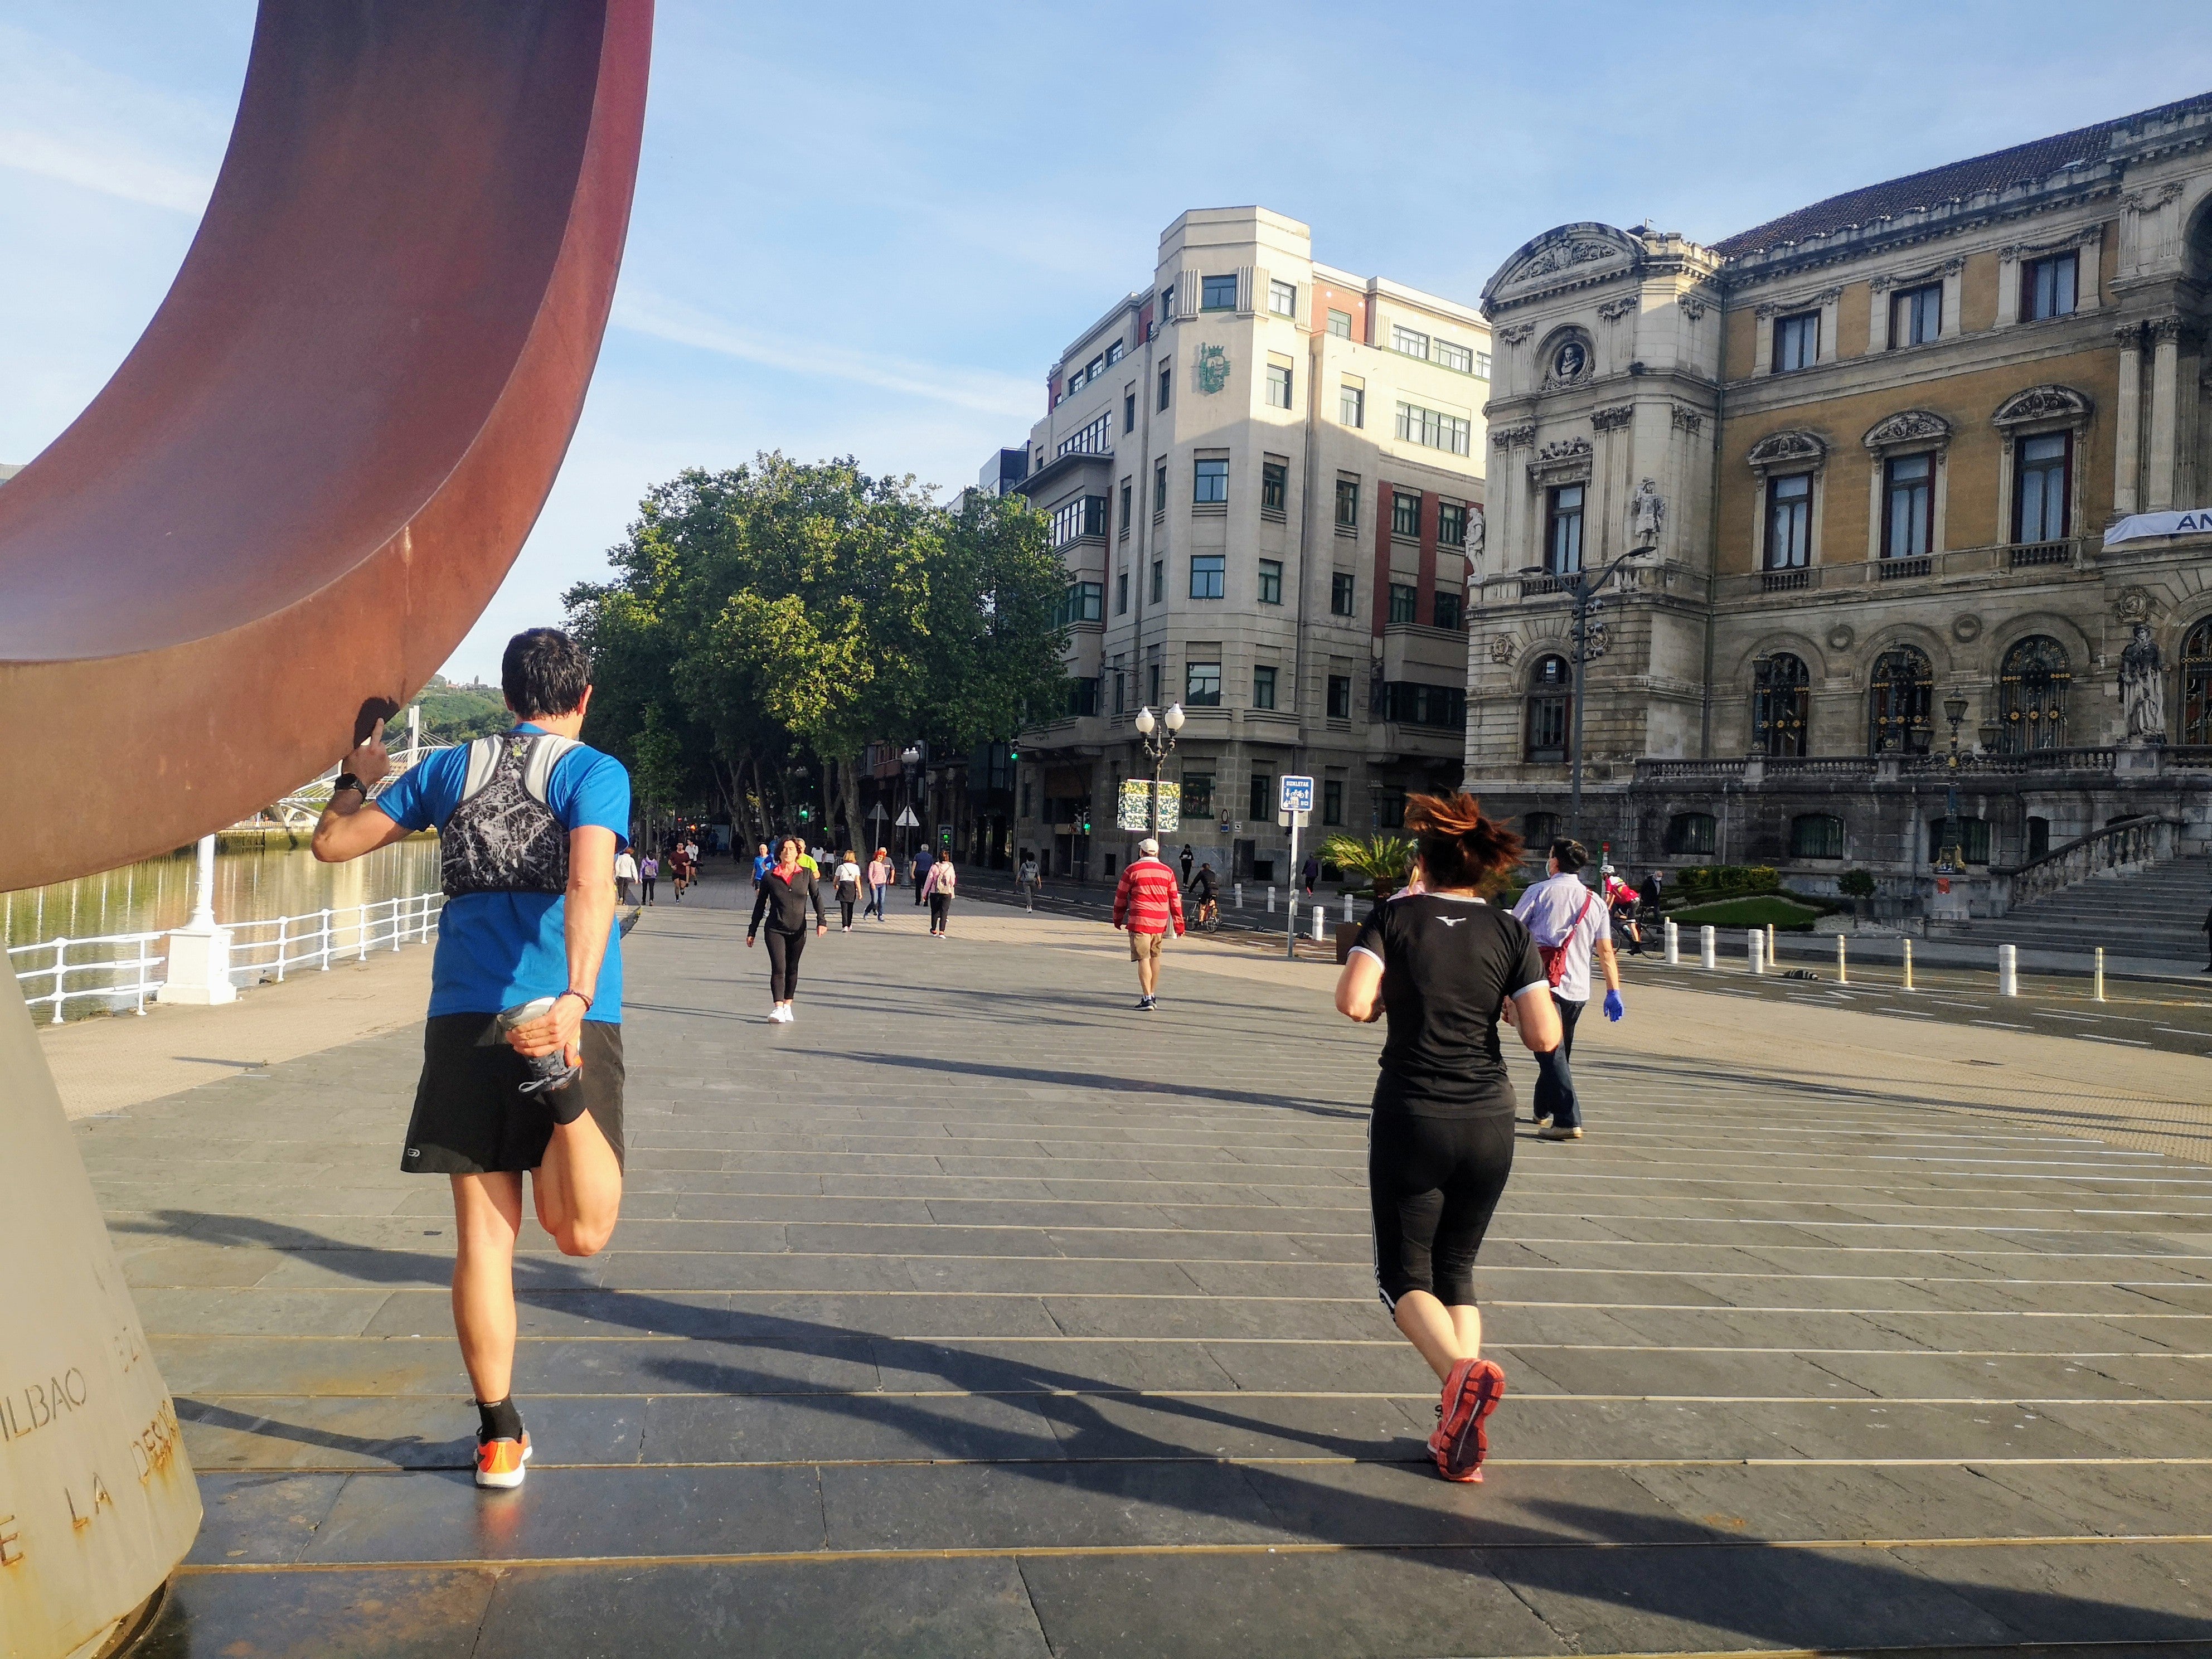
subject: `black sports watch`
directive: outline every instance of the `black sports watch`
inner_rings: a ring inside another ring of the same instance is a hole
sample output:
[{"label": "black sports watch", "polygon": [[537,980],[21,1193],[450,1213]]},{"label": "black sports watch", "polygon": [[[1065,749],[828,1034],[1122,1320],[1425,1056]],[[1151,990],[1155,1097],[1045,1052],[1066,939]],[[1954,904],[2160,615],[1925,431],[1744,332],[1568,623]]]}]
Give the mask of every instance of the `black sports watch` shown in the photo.
[{"label": "black sports watch", "polygon": [[359,793],[366,801],[369,794],[368,786],[350,772],[343,772],[335,781],[332,787],[333,796],[338,790],[351,789]]}]

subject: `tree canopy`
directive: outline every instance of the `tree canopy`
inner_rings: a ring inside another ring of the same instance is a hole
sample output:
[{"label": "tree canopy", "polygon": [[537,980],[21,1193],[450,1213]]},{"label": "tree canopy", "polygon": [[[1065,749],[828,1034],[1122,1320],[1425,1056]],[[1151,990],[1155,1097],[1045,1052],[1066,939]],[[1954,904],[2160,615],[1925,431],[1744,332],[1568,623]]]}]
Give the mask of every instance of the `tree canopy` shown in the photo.
[{"label": "tree canopy", "polygon": [[791,823],[793,802],[821,800],[825,823],[841,803],[851,824],[858,817],[857,763],[866,743],[927,738],[939,754],[1012,738],[1028,715],[1064,698],[1063,630],[1055,612],[1067,581],[1041,515],[1024,501],[968,493],[949,506],[910,477],[871,477],[850,458],[810,464],[766,453],[749,465],[717,472],[692,469],[649,491],[625,540],[611,551],[611,580],[577,585],[564,596],[573,630],[593,654],[595,690],[585,736],[634,767],[642,811],[724,807],[747,834]]}]

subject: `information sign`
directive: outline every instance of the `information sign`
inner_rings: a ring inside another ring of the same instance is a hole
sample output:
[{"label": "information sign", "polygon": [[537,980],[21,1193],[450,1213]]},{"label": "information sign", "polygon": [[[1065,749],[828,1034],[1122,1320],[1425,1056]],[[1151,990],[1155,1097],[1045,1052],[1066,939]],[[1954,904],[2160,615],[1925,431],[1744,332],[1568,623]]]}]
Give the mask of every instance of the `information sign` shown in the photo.
[{"label": "information sign", "polygon": [[1308,775],[1285,775],[1279,777],[1279,811],[1286,812],[1309,813],[1313,810],[1315,788],[1313,777]]}]

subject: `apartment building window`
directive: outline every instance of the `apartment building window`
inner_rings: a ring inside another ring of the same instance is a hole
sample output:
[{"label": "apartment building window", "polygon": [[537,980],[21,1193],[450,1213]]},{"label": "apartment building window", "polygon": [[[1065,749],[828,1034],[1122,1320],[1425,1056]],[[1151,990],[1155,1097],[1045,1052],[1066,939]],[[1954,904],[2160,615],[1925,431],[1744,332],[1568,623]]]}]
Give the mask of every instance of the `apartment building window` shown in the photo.
[{"label": "apartment building window", "polygon": [[1224,458],[1199,459],[1194,464],[1194,503],[1203,505],[1226,504],[1229,461]]},{"label": "apartment building window", "polygon": [[1462,596],[1455,592],[1439,591],[1433,597],[1434,625],[1440,629],[1456,629],[1462,626]]},{"label": "apartment building window", "polygon": [[1182,781],[1181,800],[1182,815],[1185,819],[1196,820],[1209,818],[1213,815],[1213,796],[1214,779],[1212,775],[1185,773]]},{"label": "apartment building window", "polygon": [[1163,362],[1158,367],[1156,410],[1159,411],[1165,411],[1170,405],[1171,362]]},{"label": "apartment building window", "polygon": [[1186,691],[1183,701],[1188,707],[1219,707],[1221,702],[1221,665],[1217,661],[1191,661],[1187,664]]},{"label": "apartment building window", "polygon": [[1341,528],[1356,529],[1358,522],[1359,483],[1357,479],[1340,478],[1337,479],[1335,496],[1335,524]]},{"label": "apartment building window", "polygon": [[1249,775],[1248,782],[1248,819],[1263,822],[1273,816],[1275,810],[1275,793],[1273,787],[1273,780],[1270,775],[1255,770]]},{"label": "apartment building window", "polygon": [[1401,441],[1462,455],[1469,454],[1471,422],[1468,419],[1401,402],[1396,405],[1396,436]]},{"label": "apartment building window", "polygon": [[1327,313],[1327,332],[1333,337],[1347,340],[1351,340],[1352,319],[1349,313],[1332,308]]},{"label": "apartment building window", "polygon": [[1439,546],[1465,547],[1468,510],[1464,504],[1445,502],[1439,505],[1437,538]]},{"label": "apartment building window", "polygon": [[1765,566],[1769,570],[1803,568],[1809,561],[1810,505],[1812,492],[1812,474],[1807,473],[1770,477],[1767,485]]},{"label": "apartment building window", "polygon": [[1819,359],[1820,313],[1815,311],[1778,318],[1774,321],[1773,370],[1777,373],[1793,372],[1814,366]]},{"label": "apartment building window", "polygon": [[1807,704],[1809,693],[1809,673],[1802,659],[1792,653],[1778,653],[1754,659],[1754,695],[1753,712],[1753,751],[1775,757],[1799,757],[1806,754]]},{"label": "apartment building window", "polygon": [[2014,541],[2027,544],[2061,540],[2068,534],[2072,435],[2063,432],[2023,438],[2017,444]]},{"label": "apartment building window", "polygon": [[1054,511],[1050,523],[1051,544],[1057,549],[1083,537],[1103,537],[1106,534],[1107,500],[1102,496],[1082,496],[1066,503]]},{"label": "apartment building window", "polygon": [[1125,477],[1120,484],[1120,533],[1125,536],[1128,533],[1132,521],[1133,502],[1133,487],[1131,479]]},{"label": "apartment building window", "polygon": [[1329,675],[1327,679],[1327,715],[1332,720],[1347,720],[1351,719],[1352,688],[1352,682],[1350,675]]},{"label": "apartment building window", "polygon": [[1067,585],[1055,608],[1054,623],[1057,627],[1065,629],[1078,623],[1100,621],[1103,595],[1102,585],[1096,582],[1079,582]]},{"label": "apartment building window", "polygon": [[1394,324],[1391,332],[1392,349],[1399,352],[1425,360],[1429,356],[1430,337],[1425,333]]},{"label": "apartment building window", "polygon": [[1474,367],[1474,358],[1471,348],[1437,338],[1431,344],[1431,360],[1439,366],[1462,373],[1471,373]]},{"label": "apartment building window", "polygon": [[1129,574],[1124,570],[1116,576],[1116,603],[1115,611],[1117,615],[1126,615],[1129,608]]},{"label": "apartment building window", "polygon": [[1384,690],[1384,718],[1391,722],[1441,730],[1465,728],[1465,689],[1401,681],[1388,683]]},{"label": "apartment building window", "polygon": [[1492,377],[1492,354],[1488,351],[1476,351],[1476,365],[1474,372],[1478,377],[1487,380]]},{"label": "apartment building window", "polygon": [[1133,386],[1125,390],[1124,410],[1124,432],[1133,432],[1136,425],[1136,389]]},{"label": "apartment building window", "polygon": [[2036,320],[2073,314],[2076,308],[2079,261],[2078,252],[2072,252],[2033,261],[2023,266],[2021,313],[2024,320]]},{"label": "apartment building window", "polygon": [[1224,596],[1225,555],[1194,555],[1190,565],[1189,594],[1192,599],[1218,599]]},{"label": "apartment building window", "polygon": [[1223,276],[1206,276],[1201,278],[1201,311],[1234,311],[1237,307],[1237,277],[1232,274]]},{"label": "apartment building window", "polygon": [[1340,386],[1340,423],[1352,429],[1364,428],[1364,387],[1346,382]]},{"label": "apartment building window", "polygon": [[1331,591],[1331,611],[1334,615],[1349,617],[1354,614],[1355,599],[1355,578],[1352,573],[1334,571],[1332,574]]},{"label": "apartment building window", "polygon": [[1152,565],[1150,589],[1150,602],[1157,605],[1164,602],[1164,560],[1155,560]]},{"label": "apartment building window", "polygon": [[1417,493],[1393,491],[1391,532],[1394,537],[1418,538],[1419,532],[1421,496]]},{"label": "apartment building window", "polygon": [[1273,710],[1276,708],[1277,666],[1270,665],[1259,665],[1254,668],[1252,706],[1255,709]]},{"label": "apartment building window", "polygon": [[1941,332],[1942,285],[1937,282],[1902,291],[1893,296],[1891,315],[1891,344],[1893,348],[1923,344],[1938,339]]},{"label": "apartment building window", "polygon": [[1929,453],[1894,457],[1885,464],[1885,504],[1882,550],[1883,558],[1893,559],[1927,556],[1931,549],[1933,510],[1933,457]]},{"label": "apartment building window", "polygon": [[1547,492],[1547,570],[1552,574],[1573,574],[1582,570],[1584,502],[1586,485],[1577,484],[1552,487]]},{"label": "apartment building window", "polygon": [[1160,293],[1158,311],[1160,320],[1164,322],[1173,318],[1175,307],[1175,290],[1172,285]]},{"label": "apartment building window", "polygon": [[1110,452],[1110,410],[1098,416],[1079,431],[1061,441],[1056,453],[1063,457],[1071,453],[1106,453]]},{"label": "apartment building window", "polygon": [[1413,623],[1417,619],[1418,588],[1413,585],[1391,583],[1389,591],[1389,621],[1392,623]]},{"label": "apartment building window", "polygon": [[1565,657],[1548,653],[1538,659],[1532,669],[1524,737],[1524,757],[1531,762],[1565,760],[1572,683],[1571,671]]},{"label": "apartment building window", "polygon": [[1276,314],[1286,317],[1294,317],[1296,310],[1297,291],[1295,285],[1278,280],[1271,280],[1269,286],[1269,309]]},{"label": "apartment building window", "polygon": [[1323,823],[1325,827],[1340,827],[1343,825],[1344,784],[1341,780],[1324,780],[1322,799]]},{"label": "apartment building window", "polygon": [[1147,706],[1157,708],[1161,706],[1162,665],[1155,660],[1147,665]]},{"label": "apartment building window", "polygon": [[1086,367],[1085,379],[1086,384],[1101,377],[1108,362],[1112,360],[1103,354],[1093,357]]},{"label": "apartment building window", "polygon": [[1270,363],[1267,368],[1266,380],[1267,401],[1270,406],[1289,410],[1292,406],[1292,370],[1290,366]]},{"label": "apartment building window", "polygon": [[1258,600],[1261,604],[1279,605],[1282,604],[1283,566],[1281,561],[1261,559],[1257,562]]},{"label": "apartment building window", "polygon": [[1104,356],[1104,362],[1107,366],[1111,366],[1118,362],[1123,357],[1125,348],[1124,342],[1118,339],[1109,344]]},{"label": "apartment building window", "polygon": [[1276,461],[1263,462],[1261,505],[1262,510],[1279,514],[1286,509],[1287,482],[1287,463]]},{"label": "apartment building window", "polygon": [[1376,787],[1373,792],[1376,821],[1378,827],[1389,829],[1403,828],[1407,793],[1403,786],[1381,785]]},{"label": "apartment building window", "polygon": [[1167,503],[1168,484],[1166,460],[1161,458],[1155,464],[1152,510],[1157,514],[1164,512]]}]

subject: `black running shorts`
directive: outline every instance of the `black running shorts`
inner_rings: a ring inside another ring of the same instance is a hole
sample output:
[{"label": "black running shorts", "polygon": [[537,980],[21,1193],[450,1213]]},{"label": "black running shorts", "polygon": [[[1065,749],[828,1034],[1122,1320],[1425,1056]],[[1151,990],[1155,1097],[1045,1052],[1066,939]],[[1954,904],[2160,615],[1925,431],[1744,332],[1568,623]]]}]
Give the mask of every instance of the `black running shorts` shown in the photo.
[{"label": "black running shorts", "polygon": [[[515,1091],[527,1075],[526,1063],[495,1030],[490,1015],[459,1014],[434,1017],[427,1021],[423,1066],[403,1153],[402,1170],[412,1173],[465,1175],[533,1170],[541,1164],[555,1125],[550,1105]],[[624,1157],[623,1102],[625,1073],[621,1025],[586,1019],[580,1027],[581,1074],[568,1087],[584,1090],[585,1104],[621,1164]]]},{"label": "black running shorts", "polygon": [[1377,1286],[1386,1307],[1392,1308],[1411,1289],[1428,1291],[1449,1306],[1475,1305],[1472,1269],[1509,1177],[1515,1148],[1515,1120],[1505,1113],[1469,1117],[1419,1116],[1385,1106],[1386,1079],[1370,1125],[1369,1171]]}]

